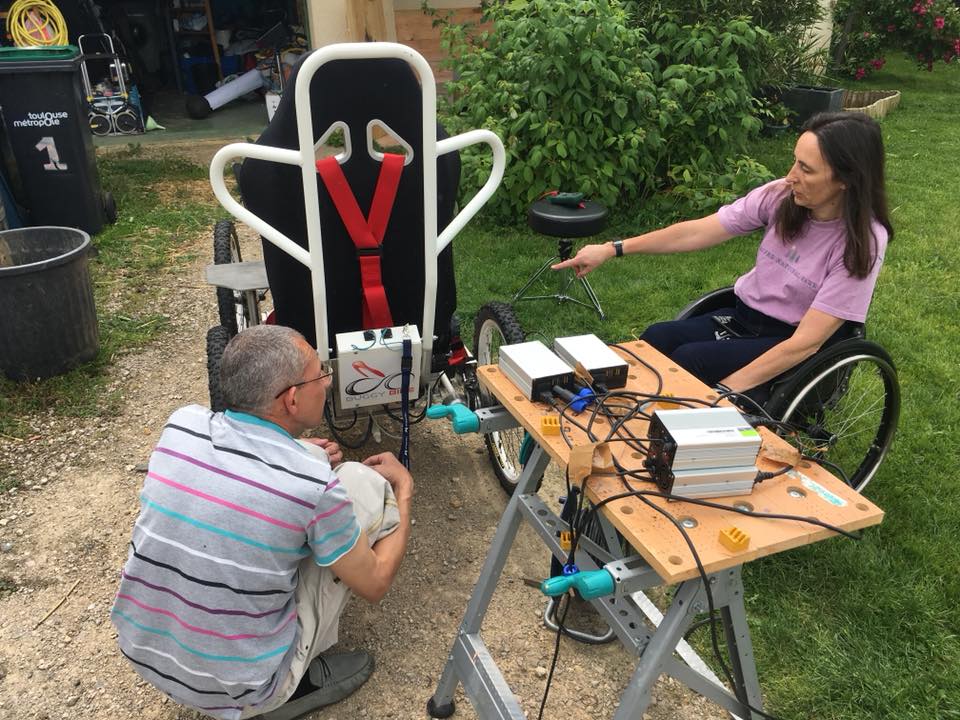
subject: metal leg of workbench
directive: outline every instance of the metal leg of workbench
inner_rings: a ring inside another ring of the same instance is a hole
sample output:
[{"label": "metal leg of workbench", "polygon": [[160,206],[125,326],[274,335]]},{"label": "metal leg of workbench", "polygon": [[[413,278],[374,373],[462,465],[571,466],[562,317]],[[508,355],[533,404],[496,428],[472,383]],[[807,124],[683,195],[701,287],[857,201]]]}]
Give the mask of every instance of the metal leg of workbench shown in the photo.
[{"label": "metal leg of workbench", "polygon": [[[740,568],[736,567],[733,571],[727,571],[727,604],[719,610],[727,642],[729,656],[737,698],[760,710],[762,699],[753,653],[753,649],[746,617]],[[761,717],[754,712],[751,716]]]},{"label": "metal leg of workbench", "polygon": [[479,717],[518,720],[524,720],[523,711],[499,670],[480,636],[481,625],[519,527],[521,516],[519,508],[521,496],[535,491],[536,483],[548,466],[550,458],[541,447],[537,445],[525,466],[514,492],[500,521],[452,648],[435,692],[428,702],[427,709],[431,717],[448,718],[454,711],[453,697],[457,684],[461,683]]},{"label": "metal leg of workbench", "polygon": [[761,709],[762,700],[745,613],[740,568],[736,567],[708,576],[715,606],[724,627],[735,692],[730,693],[709,669],[689,667],[677,661],[673,655],[694,617],[707,609],[706,595],[701,579],[687,581],[678,586],[669,609],[646,644],[637,667],[623,695],[614,720],[638,720],[649,705],[652,686],[661,674],[668,674],[686,686],[730,711],[734,717],[760,720],[761,715],[750,711],[743,703],[749,703],[754,709]]}]

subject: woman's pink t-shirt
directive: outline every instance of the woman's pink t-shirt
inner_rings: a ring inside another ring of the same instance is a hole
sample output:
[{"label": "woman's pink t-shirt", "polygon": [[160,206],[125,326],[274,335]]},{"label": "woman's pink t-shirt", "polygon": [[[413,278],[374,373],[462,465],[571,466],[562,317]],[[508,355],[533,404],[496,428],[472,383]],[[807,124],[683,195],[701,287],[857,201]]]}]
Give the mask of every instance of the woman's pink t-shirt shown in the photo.
[{"label": "woman's pink t-shirt", "polygon": [[732,235],[742,235],[765,227],[763,239],[758,249],[755,267],[737,280],[734,288],[736,296],[750,307],[771,317],[796,326],[808,309],[814,308],[837,318],[859,322],[865,320],[878,274],[882,265],[888,238],[887,230],[875,220],[870,225],[875,241],[873,266],[868,275],[861,279],[850,275],[843,263],[846,231],[843,219],[828,221],[809,221],[793,241],[784,244],[777,232],[774,221],[776,208],[790,190],[785,181],[780,179],[761,186],[731,204],[721,207],[718,212],[720,223]]}]

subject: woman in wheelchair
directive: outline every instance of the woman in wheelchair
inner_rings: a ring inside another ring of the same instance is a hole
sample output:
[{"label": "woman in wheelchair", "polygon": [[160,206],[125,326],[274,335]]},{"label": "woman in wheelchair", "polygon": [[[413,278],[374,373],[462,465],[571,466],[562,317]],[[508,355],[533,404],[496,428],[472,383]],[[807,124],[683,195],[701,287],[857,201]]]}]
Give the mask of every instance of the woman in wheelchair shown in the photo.
[{"label": "woman in wheelchair", "polygon": [[553,266],[555,270],[571,267],[581,277],[611,258],[634,253],[660,254],[698,250],[764,228],[754,267],[735,282],[735,305],[702,315],[651,325],[640,337],[708,384],[763,397],[767,383],[812,355],[848,321],[863,323],[893,229],[888,216],[884,177],[884,152],[880,125],[861,113],[822,113],[811,118],[804,126],[795,147],[795,162],[786,177],[767,183],[707,217],[679,223],[625,240],[585,246],[571,259]]}]

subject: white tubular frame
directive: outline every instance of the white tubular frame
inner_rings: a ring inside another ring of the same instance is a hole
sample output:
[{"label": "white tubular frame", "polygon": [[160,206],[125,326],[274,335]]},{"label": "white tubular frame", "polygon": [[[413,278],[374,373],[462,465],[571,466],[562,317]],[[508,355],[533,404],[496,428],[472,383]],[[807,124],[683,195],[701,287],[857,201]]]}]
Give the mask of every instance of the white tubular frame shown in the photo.
[{"label": "white tubular frame", "polygon": [[[285,252],[309,268],[311,272],[316,326],[317,349],[321,360],[329,360],[330,348],[325,308],[325,284],[312,118],[309,89],[311,80],[319,67],[330,60],[393,58],[405,60],[419,76],[422,94],[422,151],[424,227],[424,314],[421,327],[422,347],[421,379],[430,377],[437,287],[437,256],[495,192],[502,179],[506,162],[505,150],[499,136],[487,130],[474,130],[437,142],[436,133],[436,86],[432,71],[426,60],[412,48],[396,43],[336,43],[315,51],[306,58],[299,70],[294,90],[299,143],[299,151],[244,143],[233,143],[221,148],[211,161],[210,178],[214,194],[226,210]],[[297,165],[301,168],[309,252],[241,205],[228,191],[224,179],[226,169],[235,159],[249,158]],[[437,156],[482,142],[490,146],[493,156],[491,172],[485,184],[454,218],[438,239],[437,234]],[[361,147],[354,141],[354,151]]]}]

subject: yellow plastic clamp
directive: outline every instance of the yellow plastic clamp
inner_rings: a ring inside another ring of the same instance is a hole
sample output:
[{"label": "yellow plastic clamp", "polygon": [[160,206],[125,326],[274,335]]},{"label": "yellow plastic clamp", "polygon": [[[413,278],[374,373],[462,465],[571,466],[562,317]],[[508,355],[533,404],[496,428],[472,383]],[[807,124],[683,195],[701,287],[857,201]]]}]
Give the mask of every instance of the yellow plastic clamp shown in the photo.
[{"label": "yellow plastic clamp", "polygon": [[[662,400],[658,400],[657,405],[662,409],[667,410],[678,409],[682,409],[684,406],[678,403],[671,402]],[[674,393],[665,392],[665,393],[660,394],[664,397],[674,397]]]},{"label": "yellow plastic clamp", "polygon": [[541,434],[545,436],[560,434],[560,420],[558,416],[554,415],[545,415],[540,417]]},{"label": "yellow plastic clamp", "polygon": [[570,551],[572,540],[572,535],[571,531],[559,531],[559,544],[562,549],[566,551]]},{"label": "yellow plastic clamp", "polygon": [[747,549],[749,545],[750,539],[748,535],[736,527],[731,527],[720,531],[719,536],[720,542],[724,547],[732,552],[741,552]]}]

